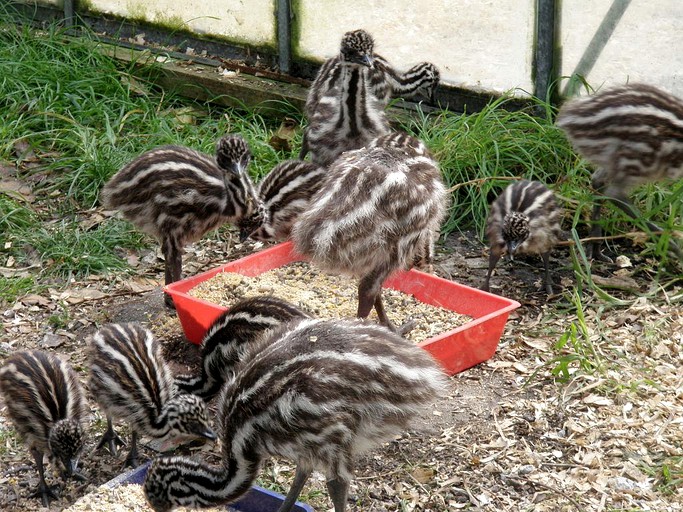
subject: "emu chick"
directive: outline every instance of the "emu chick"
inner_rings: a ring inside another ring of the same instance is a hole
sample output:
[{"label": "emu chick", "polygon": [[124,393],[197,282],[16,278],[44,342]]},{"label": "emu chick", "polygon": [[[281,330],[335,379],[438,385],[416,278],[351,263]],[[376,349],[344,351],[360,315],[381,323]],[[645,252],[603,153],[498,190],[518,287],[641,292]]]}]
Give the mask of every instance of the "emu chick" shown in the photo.
[{"label": "emu chick", "polygon": [[541,254],[545,270],[544,279],[545,289],[549,295],[553,293],[549,270],[549,256],[552,249],[562,237],[561,221],[563,213],[556,201],[553,193],[543,183],[532,181],[519,181],[508,186],[498,198],[492,203],[487,221],[486,233],[490,246],[488,271],[482,289],[488,292],[490,278],[499,259],[506,250],[511,260],[517,254]]}]

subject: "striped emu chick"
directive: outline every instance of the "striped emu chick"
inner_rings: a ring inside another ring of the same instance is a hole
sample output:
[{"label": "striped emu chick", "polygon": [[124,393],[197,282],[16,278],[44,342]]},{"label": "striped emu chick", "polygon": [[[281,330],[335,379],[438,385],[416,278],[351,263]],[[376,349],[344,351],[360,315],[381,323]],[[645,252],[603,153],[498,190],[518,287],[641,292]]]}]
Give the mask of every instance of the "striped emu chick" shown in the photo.
[{"label": "striped emu chick", "polygon": [[[640,213],[627,197],[633,188],[645,183],[663,180],[679,180],[683,178],[683,100],[650,85],[630,84],[607,90],[591,96],[570,101],[561,108],[556,123],[563,130],[576,151],[597,168],[592,178],[593,187],[632,218],[638,218]],[[592,214],[592,236],[600,237],[603,232],[599,223],[601,204],[597,201]],[[604,259],[599,242],[594,242],[588,251],[591,256]],[[683,251],[673,243],[671,247],[679,258],[683,258]],[[661,231],[660,227],[650,221],[646,224],[651,231]]]},{"label": "striped emu chick", "polygon": [[223,465],[217,468],[183,457],[162,457],[154,460],[147,475],[143,491],[155,512],[165,512],[180,506],[195,508],[214,506],[234,501],[247,492],[256,478],[263,460],[271,456],[281,457],[294,461],[297,465],[293,483],[278,512],[290,511],[313,469],[323,472],[327,478],[327,487],[336,512],[345,512],[349,484],[353,478],[353,463],[359,454],[390,440],[408,427],[410,420],[420,415],[445,388],[447,381],[442,371],[428,353],[382,326],[355,319],[331,320],[297,319],[274,331],[255,346],[250,355],[237,365],[235,377],[226,384],[219,398],[219,418],[221,429]]},{"label": "striped emu chick", "polygon": [[[251,214],[256,202],[254,189],[246,170],[251,157],[249,149],[243,138],[237,135],[222,137],[217,143],[216,159],[186,147],[166,146],[146,152],[116,173],[102,190],[102,200],[105,207],[120,210],[124,216],[141,230],[159,240],[165,260],[165,285],[180,280],[182,269],[182,254],[184,246],[199,239],[205,234],[227,222],[236,222],[243,217]],[[167,295],[165,300],[168,307],[173,307],[172,299]]]},{"label": "striped emu chick", "polygon": [[197,395],[208,402],[219,392],[223,384],[232,374],[235,366],[265,333],[295,318],[308,318],[307,314],[285,301],[273,296],[260,296],[245,299],[235,304],[215,320],[202,340],[202,362],[200,375],[186,375],[176,377],[175,384],[180,391]]},{"label": "striped emu chick", "polygon": [[447,208],[447,194],[438,165],[420,140],[403,133],[393,133],[373,141],[370,146],[343,154],[328,170],[328,176],[318,193],[313,197],[308,209],[301,214],[292,231],[292,238],[297,251],[311,258],[312,262],[327,272],[347,274],[359,278],[357,317],[366,318],[374,307],[381,323],[393,329],[384,309],[381,297],[381,285],[394,270],[410,268],[430,250]]},{"label": "striped emu chick", "polygon": [[[440,72],[434,64],[427,62],[419,63],[403,73],[393,68],[387,60],[379,55],[373,53],[373,66],[361,68],[366,77],[370,92],[380,103],[382,107],[386,107],[392,98],[405,98],[426,99],[433,102],[435,93],[440,81]],[[341,56],[337,56],[326,61],[320,69],[314,81],[309,90],[304,110],[308,119],[312,118],[316,111],[321,98],[340,83],[342,68]]]},{"label": "striped emu chick", "polygon": [[73,369],[64,361],[52,354],[36,350],[17,352],[6,358],[0,370],[0,391],[3,395],[8,414],[20,436],[28,446],[37,466],[40,480],[37,490],[32,496],[40,497],[43,506],[48,507],[51,499],[57,499],[56,488],[48,486],[45,480],[43,458],[46,453],[54,467],[61,469],[64,478],[74,477],[80,480],[85,480],[77,471],[77,462],[85,444],[84,426],[87,413],[85,393]]},{"label": "striped emu chick", "polygon": [[137,441],[139,436],[147,436],[157,439],[170,446],[176,443],[194,439],[215,439],[215,433],[210,429],[206,404],[199,397],[189,394],[175,394],[172,375],[161,355],[159,346],[149,330],[135,323],[108,324],[97,331],[89,345],[90,374],[89,389],[107,416],[108,428],[99,442],[98,449],[107,444],[112,454],[116,454],[118,445],[125,444],[113,430],[112,419],[119,419],[128,422],[132,431],[130,448],[125,464],[135,467],[138,463]]},{"label": "striped emu chick", "polygon": [[490,278],[499,259],[506,250],[511,260],[517,254],[541,254],[544,266],[544,286],[549,295],[553,293],[549,269],[549,256],[552,249],[563,237],[561,226],[563,211],[558,205],[552,191],[540,182],[530,181],[520,181],[509,185],[497,199],[492,203],[486,226],[486,233],[490,246],[489,267],[482,289],[488,292]]},{"label": "striped emu chick", "polygon": [[327,167],[342,153],[348,150],[361,148],[377,137],[388,133],[390,129],[388,120],[384,111],[384,107],[369,88],[369,78],[364,68],[373,66],[373,41],[371,36],[362,29],[345,33],[341,45],[339,77],[321,96],[305,130],[299,159],[303,159],[310,150],[312,163]]},{"label": "striped emu chick", "polygon": [[250,237],[255,240],[268,241],[281,241],[289,238],[293,224],[301,213],[307,207],[310,200],[320,187],[325,173],[325,169],[315,164],[298,160],[289,160],[276,165],[257,185],[258,206],[251,215],[243,218],[238,224],[240,231],[240,240],[243,241]]}]

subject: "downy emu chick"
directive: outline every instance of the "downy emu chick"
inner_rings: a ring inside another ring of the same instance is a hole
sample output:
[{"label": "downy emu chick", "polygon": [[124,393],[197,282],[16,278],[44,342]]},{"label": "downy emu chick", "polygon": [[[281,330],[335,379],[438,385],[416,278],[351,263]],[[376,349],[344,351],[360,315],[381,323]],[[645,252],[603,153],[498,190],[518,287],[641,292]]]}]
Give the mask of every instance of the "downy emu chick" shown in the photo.
[{"label": "downy emu chick", "polygon": [[265,333],[295,318],[308,318],[308,315],[288,302],[273,296],[258,296],[245,299],[235,304],[215,320],[202,340],[202,359],[200,375],[185,375],[176,377],[175,384],[180,391],[197,395],[208,402],[219,392],[222,386],[232,373],[235,366]]},{"label": "downy emu chick", "polygon": [[89,345],[90,376],[88,384],[91,392],[100,406],[106,414],[108,426],[99,443],[98,449],[107,444],[111,453],[116,454],[118,445],[124,444],[113,429],[112,419],[127,420],[132,431],[130,449],[124,464],[135,467],[138,463],[137,441],[139,436],[148,436],[168,444],[194,439],[205,439],[214,440],[216,436],[209,426],[208,410],[203,400],[192,394],[175,394],[172,374],[162,357],[160,349],[151,331],[135,323],[108,324],[96,332]]},{"label": "downy emu chick", "polygon": [[358,455],[387,441],[407,428],[411,419],[419,416],[446,387],[447,381],[441,369],[427,352],[379,325],[355,319],[331,320],[297,319],[277,329],[255,346],[250,355],[237,365],[235,377],[226,384],[219,398],[219,419],[221,430],[223,464],[218,468],[184,457],[160,457],[152,462],[143,486],[147,499],[155,512],[166,512],[180,506],[194,508],[215,506],[233,501],[248,491],[258,474],[262,462],[273,455],[296,462],[294,481],[278,512],[290,511],[312,471],[319,470],[327,476],[327,488],[336,512],[345,512],[349,485],[353,477],[353,464]]},{"label": "downy emu chick", "polygon": [[[643,84],[630,84],[609,89],[594,95],[569,101],[560,110],[556,123],[563,130],[576,151],[597,168],[592,177],[593,188],[606,197],[633,219],[639,218],[640,213],[627,197],[633,188],[645,183],[663,180],[680,180],[683,176],[683,100],[652,86]],[[601,202],[596,201],[592,214],[592,237],[600,237],[603,231],[600,224]],[[602,254],[600,241],[596,241],[589,247],[588,255],[600,259],[608,259]],[[683,258],[683,251],[672,241],[670,246],[679,259]],[[651,222],[646,222],[650,231],[661,231],[660,227]]]},{"label": "downy emu chick", "polygon": [[363,68],[373,66],[373,41],[371,36],[362,29],[345,33],[342,39],[341,47],[339,77],[330,89],[325,91],[320,98],[305,130],[299,159],[303,159],[310,150],[312,162],[325,167],[329,166],[340,154],[346,151],[363,147],[376,137],[389,133],[390,126],[382,104],[369,88],[369,78]]},{"label": "downy emu chick", "polygon": [[[251,214],[256,204],[254,188],[246,169],[252,156],[245,140],[236,134],[221,138],[217,143],[215,159],[189,148],[176,146],[164,146],[144,153],[115,174],[102,190],[102,201],[106,208],[121,210],[123,216],[144,232],[159,240],[165,260],[165,285],[181,279],[183,248],[224,223],[233,222]],[[173,307],[172,298],[168,294],[165,298],[167,306]]]},{"label": "downy emu chick", "polygon": [[[373,67],[362,69],[367,75],[368,85],[370,92],[380,103],[381,107],[386,107],[392,98],[419,99],[426,99],[433,103],[435,93],[440,81],[440,72],[434,64],[427,62],[417,64],[404,73],[395,70],[385,58],[373,53]],[[311,119],[315,113],[321,98],[339,84],[342,70],[341,57],[337,56],[325,62],[319,71],[308,93],[304,111],[307,118]]]},{"label": "downy emu chick", "polygon": [[61,468],[63,477],[74,477],[81,480],[85,479],[77,471],[77,462],[85,444],[84,426],[87,413],[85,393],[75,372],[68,363],[49,353],[34,350],[17,352],[6,358],[0,370],[0,391],[3,395],[8,414],[20,436],[28,446],[37,466],[40,480],[37,490],[31,495],[40,497],[43,506],[49,507],[50,500],[58,498],[54,488],[48,486],[45,480],[43,458],[46,453],[54,467]]},{"label": "downy emu chick", "polygon": [[328,175],[322,187],[312,199],[307,210],[300,215],[292,231],[292,239],[298,252],[311,258],[312,262],[327,272],[347,274],[359,278],[357,317],[366,318],[374,307],[381,323],[394,329],[385,312],[381,297],[381,285],[394,270],[410,268],[433,244],[434,234],[438,232],[447,207],[447,194],[439,168],[422,141],[403,133],[392,133],[376,140],[368,147],[345,153],[328,170]]},{"label": "downy emu chick", "polygon": [[258,206],[251,215],[243,218],[238,224],[240,231],[240,240],[244,241],[248,238],[264,241],[283,241],[290,237],[292,226],[300,214],[307,206],[311,198],[320,187],[326,173],[325,169],[315,164],[298,160],[288,160],[275,166],[257,185]]},{"label": "downy emu chick", "polygon": [[482,289],[488,292],[490,278],[497,263],[506,250],[511,260],[517,254],[541,254],[544,266],[544,283],[546,291],[550,296],[553,292],[549,269],[549,256],[552,249],[563,237],[561,226],[563,211],[557,204],[554,194],[546,186],[539,182],[523,180],[509,185],[497,199],[492,203],[487,221],[486,233],[490,246],[488,271]]}]

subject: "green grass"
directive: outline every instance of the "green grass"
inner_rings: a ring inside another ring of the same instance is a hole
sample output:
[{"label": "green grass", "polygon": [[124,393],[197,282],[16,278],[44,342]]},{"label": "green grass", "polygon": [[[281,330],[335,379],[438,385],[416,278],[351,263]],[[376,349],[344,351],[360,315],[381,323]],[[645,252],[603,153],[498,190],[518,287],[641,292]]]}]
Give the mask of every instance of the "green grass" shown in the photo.
[{"label": "green grass", "polygon": [[[155,243],[124,222],[110,218],[93,228],[83,227],[79,220],[88,209],[99,205],[99,190],[118,169],[145,151],[166,144],[180,144],[213,154],[217,138],[229,133],[241,133],[249,143],[254,157],[251,171],[255,177],[263,175],[279,161],[296,156],[293,152],[284,154],[273,149],[267,142],[280,123],[280,118],[185,101],[153,86],[151,82],[157,72],[153,65],[133,74],[133,64],[123,65],[100,52],[97,41],[86,33],[80,38],[67,37],[57,25],[36,32],[18,24],[3,24],[0,11],[0,102],[3,114],[0,124],[0,161],[16,164],[19,178],[39,177],[32,191],[37,200],[28,206],[0,192],[0,262],[12,255],[18,267],[40,263],[41,276],[49,279],[81,276],[124,269],[127,263],[119,256],[120,250]],[[28,291],[25,281],[5,277],[0,290],[0,300],[12,301],[23,291]],[[291,113],[291,106],[282,104],[283,115]]]},{"label": "green grass", "polygon": [[462,115],[446,111],[420,117],[405,125],[406,129],[424,140],[434,153],[439,163],[448,186],[454,188],[449,216],[443,228],[445,232],[475,228],[482,237],[489,204],[512,179],[524,178],[538,180],[551,185],[558,185],[554,188],[562,193],[569,187],[586,179],[582,169],[575,167],[576,158],[563,135],[550,121],[533,115],[534,105],[525,110],[511,112],[505,108],[509,98],[502,98],[492,102],[478,114]]},{"label": "green grass", "polygon": [[64,278],[86,276],[92,273],[103,273],[115,270],[123,270],[126,266],[123,260],[115,254],[112,248],[119,247],[139,248],[144,235],[136,231],[131,232],[126,223],[114,220],[106,223],[94,231],[84,230],[73,222],[65,221],[42,228],[33,234],[26,242],[39,254],[41,261],[47,264],[46,274]]},{"label": "green grass", "polygon": [[[7,234],[17,230],[25,229],[35,224],[36,219],[31,209],[24,206],[4,193],[0,193],[0,233]],[[0,241],[3,242],[2,237],[0,235]]]},{"label": "green grass", "polygon": [[40,291],[41,287],[35,283],[33,278],[29,277],[8,277],[0,276],[0,304],[4,303],[11,304],[19,298],[29,293]]},{"label": "green grass", "polygon": [[655,483],[655,488],[664,495],[675,495],[683,483],[683,455],[665,457],[658,466],[652,466],[642,463],[640,466],[644,473],[654,479]]}]

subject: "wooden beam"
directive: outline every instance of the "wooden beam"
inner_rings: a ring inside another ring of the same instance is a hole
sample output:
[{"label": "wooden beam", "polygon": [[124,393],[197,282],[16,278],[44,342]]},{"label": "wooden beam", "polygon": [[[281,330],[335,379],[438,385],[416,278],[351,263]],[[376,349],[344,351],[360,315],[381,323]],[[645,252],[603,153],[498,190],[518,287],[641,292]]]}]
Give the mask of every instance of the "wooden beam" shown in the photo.
[{"label": "wooden beam", "polygon": [[207,63],[207,59],[194,60],[189,55],[183,58],[163,53],[155,53],[145,50],[102,44],[101,49],[104,53],[122,62],[131,63],[138,68],[155,65],[161,74],[155,83],[163,88],[176,92],[181,95],[202,101],[210,101],[227,106],[247,108],[254,110],[269,110],[284,102],[302,110],[306,100],[308,89],[302,85],[283,82],[228,69],[219,62]]}]

